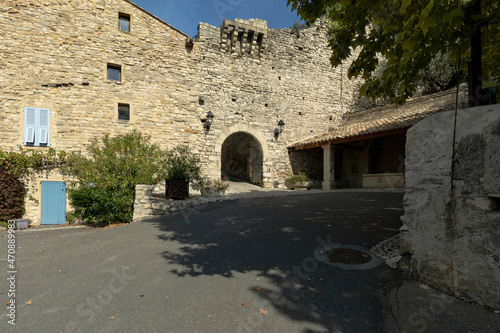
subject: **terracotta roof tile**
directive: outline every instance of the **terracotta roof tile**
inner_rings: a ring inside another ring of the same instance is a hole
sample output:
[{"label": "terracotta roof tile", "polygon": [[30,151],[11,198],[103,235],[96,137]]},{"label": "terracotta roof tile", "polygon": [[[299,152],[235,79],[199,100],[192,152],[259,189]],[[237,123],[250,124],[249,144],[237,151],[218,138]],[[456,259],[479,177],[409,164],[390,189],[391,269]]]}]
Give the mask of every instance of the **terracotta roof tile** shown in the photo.
[{"label": "terracotta roof tile", "polygon": [[[399,107],[392,105],[381,107],[344,115],[340,124],[336,127],[330,128],[327,132],[317,135],[292,143],[287,147],[290,149],[300,149],[312,146],[319,146],[324,144],[346,139],[361,136],[411,127],[419,121],[437,112],[454,110],[456,101],[456,90],[449,90],[447,91],[438,93],[413,99],[408,101],[403,105]],[[465,100],[462,93],[460,94],[459,103]]]}]

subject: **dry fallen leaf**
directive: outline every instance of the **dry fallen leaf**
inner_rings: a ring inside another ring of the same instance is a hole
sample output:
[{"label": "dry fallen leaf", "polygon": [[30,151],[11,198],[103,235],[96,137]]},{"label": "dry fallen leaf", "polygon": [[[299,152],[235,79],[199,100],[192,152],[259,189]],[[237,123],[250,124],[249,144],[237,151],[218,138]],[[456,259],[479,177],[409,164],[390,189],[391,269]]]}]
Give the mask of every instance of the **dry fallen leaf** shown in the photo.
[{"label": "dry fallen leaf", "polygon": [[241,306],[246,306],[248,304],[243,302],[242,301]]},{"label": "dry fallen leaf", "polygon": [[260,309],[259,312],[261,315],[264,315],[268,313],[268,310],[266,310]]},{"label": "dry fallen leaf", "polygon": [[43,250],[38,250],[38,252],[43,252]]},{"label": "dry fallen leaf", "polygon": [[32,303],[31,299],[30,301],[26,302],[26,305],[31,305]]},{"label": "dry fallen leaf", "polygon": [[9,302],[5,303],[5,306],[7,306],[11,304],[10,300]]},{"label": "dry fallen leaf", "polygon": [[323,292],[320,290],[318,290],[317,293],[320,294]]},{"label": "dry fallen leaf", "polygon": [[367,254],[362,254],[362,257],[366,258],[371,256]]},{"label": "dry fallen leaf", "polygon": [[114,319],[114,316],[110,316],[112,317],[109,317],[109,319]]},{"label": "dry fallen leaf", "polygon": [[260,287],[255,288],[256,291],[259,291],[263,288]]}]

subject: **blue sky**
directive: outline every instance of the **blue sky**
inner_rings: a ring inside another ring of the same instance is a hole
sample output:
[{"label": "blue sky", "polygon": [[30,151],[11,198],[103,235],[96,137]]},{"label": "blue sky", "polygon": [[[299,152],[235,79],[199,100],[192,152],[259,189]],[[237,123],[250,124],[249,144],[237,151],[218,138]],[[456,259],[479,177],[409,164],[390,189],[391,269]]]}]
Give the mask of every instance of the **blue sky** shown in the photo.
[{"label": "blue sky", "polygon": [[244,19],[255,18],[263,19],[268,21],[268,27],[276,29],[287,28],[291,26],[299,20],[295,12],[291,12],[291,8],[286,6],[287,0],[130,0],[191,37],[196,36],[198,23],[201,22],[208,23],[215,26],[220,26],[224,18],[229,19],[240,18]]}]

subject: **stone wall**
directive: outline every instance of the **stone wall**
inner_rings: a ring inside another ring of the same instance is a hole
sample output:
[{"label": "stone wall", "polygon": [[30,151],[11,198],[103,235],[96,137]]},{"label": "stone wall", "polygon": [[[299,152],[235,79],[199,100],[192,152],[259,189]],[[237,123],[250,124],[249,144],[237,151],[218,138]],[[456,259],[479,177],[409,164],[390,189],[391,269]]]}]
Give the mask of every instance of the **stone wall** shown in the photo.
[{"label": "stone wall", "polygon": [[[200,23],[197,37],[193,39],[127,0],[90,0],[86,1],[64,0],[4,0],[0,9],[0,101],[0,149],[11,151],[23,149],[47,150],[49,147],[29,147],[24,145],[24,107],[50,109],[50,147],[59,150],[84,150],[90,139],[108,134],[112,136],[136,130],[151,136],[164,150],[185,143],[202,158],[204,174],[220,178],[222,146],[226,138],[237,132],[245,132],[253,137],[261,148],[262,164],[252,166],[252,171],[260,170],[261,175],[251,175],[256,181],[266,187],[281,186],[292,170],[286,146],[291,142],[325,130],[339,122],[343,113],[352,112],[363,106],[357,98],[358,81],[349,81],[346,76],[346,66],[332,69],[329,59],[331,51],[328,47],[326,22],[319,20],[310,28],[297,32],[269,29],[265,20],[223,20],[221,28]],[[107,66],[121,66],[121,81],[108,79]],[[130,32],[118,29],[119,15],[130,16]],[[119,119],[118,104],[129,104],[130,120]],[[215,115],[210,131],[204,132],[204,125],[209,110]],[[285,128],[279,136],[273,135],[279,120],[285,120]]]},{"label": "stone wall", "polygon": [[[347,80],[346,73],[340,68],[332,68],[329,59],[331,52],[328,46],[326,21],[318,21],[311,28],[296,32],[286,29],[276,30],[267,28],[266,20],[225,20],[219,28],[206,24],[200,24],[195,42],[199,61],[200,97],[203,101],[204,110],[213,112],[215,116],[210,132],[205,138],[205,155],[217,157],[211,160],[207,159],[206,168],[209,174],[215,176],[220,175],[220,160],[221,148],[215,138],[232,134],[223,132],[239,124],[245,124],[257,132],[265,143],[269,158],[264,161],[264,185],[282,184],[287,175],[293,173],[286,146],[291,142],[326,130],[339,122],[344,111],[359,108],[355,97],[357,82]],[[283,132],[276,139],[274,132],[280,119],[286,124]]]},{"label": "stone wall", "polygon": [[[85,1],[48,1],[9,1],[3,1],[0,11],[1,66],[3,70],[0,79],[0,116],[2,124],[0,139],[2,149],[17,150],[23,146],[23,108],[27,106],[51,109],[51,146],[56,149],[81,150],[91,137],[107,134],[113,135],[137,129],[152,136],[153,140],[165,148],[181,143],[197,143],[200,131],[200,117],[203,111],[198,107],[197,70],[185,44],[187,36],[126,1],[121,0]],[[107,79],[107,64],[121,65],[122,74],[121,83]],[[118,13],[130,14],[131,32],[125,32],[118,29]],[[132,118],[128,121],[118,119],[118,103],[130,104]]]},{"label": "stone wall", "polygon": [[402,263],[403,268],[426,282],[457,296],[463,296],[485,306],[500,309],[500,286],[498,279],[500,272],[500,169],[500,105],[493,105],[458,111],[455,145],[455,158],[452,169],[454,112],[439,113],[423,120],[409,130],[407,134],[406,153],[406,191],[404,199],[405,213],[403,220],[402,250],[406,253],[406,259]]},{"label": "stone wall", "polygon": [[174,200],[165,198],[164,186],[162,192],[161,187],[150,185],[136,185],[135,191],[134,206],[133,221],[138,221],[150,217],[176,212],[190,207],[194,207],[206,204],[211,202],[215,202],[225,200],[231,200],[227,197],[204,197],[198,196],[183,200]]}]

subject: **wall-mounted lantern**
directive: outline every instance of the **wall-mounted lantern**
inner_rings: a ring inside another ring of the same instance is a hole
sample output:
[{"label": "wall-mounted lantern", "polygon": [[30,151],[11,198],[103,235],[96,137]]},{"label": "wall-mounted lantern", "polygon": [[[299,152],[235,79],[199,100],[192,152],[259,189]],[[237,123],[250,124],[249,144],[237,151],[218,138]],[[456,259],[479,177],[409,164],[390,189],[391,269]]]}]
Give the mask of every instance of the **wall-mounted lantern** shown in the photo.
[{"label": "wall-mounted lantern", "polygon": [[207,133],[211,130],[210,129],[214,116],[214,114],[210,111],[209,111],[206,116],[206,120],[205,120],[203,125],[204,127],[205,132]]},{"label": "wall-mounted lantern", "polygon": [[274,129],[274,135],[275,139],[278,139],[279,136],[283,131],[285,124],[283,120],[279,120],[278,125],[278,127]]}]

